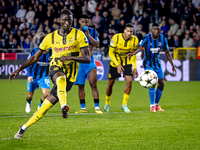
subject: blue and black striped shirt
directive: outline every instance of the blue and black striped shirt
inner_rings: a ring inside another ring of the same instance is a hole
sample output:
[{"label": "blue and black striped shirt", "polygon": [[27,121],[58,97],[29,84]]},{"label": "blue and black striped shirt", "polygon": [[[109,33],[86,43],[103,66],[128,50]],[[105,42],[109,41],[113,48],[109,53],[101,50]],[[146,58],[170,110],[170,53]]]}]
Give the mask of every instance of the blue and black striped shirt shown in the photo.
[{"label": "blue and black striped shirt", "polygon": [[153,39],[152,34],[153,33],[148,34],[140,41],[139,45],[145,48],[144,53],[143,64],[145,68],[149,63],[150,67],[155,68],[159,68],[161,67],[160,58],[159,60],[160,55],[159,57],[159,52],[162,50],[169,50],[167,39],[163,36],[165,35],[159,34],[159,37],[157,39]]},{"label": "blue and black striped shirt", "polygon": [[[28,67],[27,68],[27,73],[28,77],[32,76],[34,80],[35,79],[39,79],[45,76],[48,76],[49,74],[49,66],[50,58],[52,54],[52,50],[50,49],[48,53],[43,53],[40,58],[37,62]],[[29,55],[28,59],[36,53],[39,47],[37,47],[33,49]]]}]

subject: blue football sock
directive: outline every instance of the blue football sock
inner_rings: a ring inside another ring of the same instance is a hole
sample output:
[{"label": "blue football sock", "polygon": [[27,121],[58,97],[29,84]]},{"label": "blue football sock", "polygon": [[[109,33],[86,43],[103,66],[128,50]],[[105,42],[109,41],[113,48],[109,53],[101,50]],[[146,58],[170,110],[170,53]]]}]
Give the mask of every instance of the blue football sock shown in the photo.
[{"label": "blue football sock", "polygon": [[42,103],[41,101],[39,104],[39,107],[41,107]]},{"label": "blue football sock", "polygon": [[156,93],[155,104],[158,105],[161,97],[162,96],[163,88],[162,90],[158,88],[157,87]]},{"label": "blue football sock", "polygon": [[149,91],[150,105],[154,105],[155,95],[155,88],[150,88]]}]

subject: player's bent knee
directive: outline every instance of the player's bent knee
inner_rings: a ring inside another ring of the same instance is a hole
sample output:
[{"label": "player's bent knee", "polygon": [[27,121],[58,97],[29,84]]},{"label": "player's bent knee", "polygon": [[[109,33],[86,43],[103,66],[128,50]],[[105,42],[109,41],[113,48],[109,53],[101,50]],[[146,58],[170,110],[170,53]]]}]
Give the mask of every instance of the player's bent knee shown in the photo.
[{"label": "player's bent knee", "polygon": [[66,76],[59,76],[56,80],[56,84],[58,85],[59,84],[66,83]]}]

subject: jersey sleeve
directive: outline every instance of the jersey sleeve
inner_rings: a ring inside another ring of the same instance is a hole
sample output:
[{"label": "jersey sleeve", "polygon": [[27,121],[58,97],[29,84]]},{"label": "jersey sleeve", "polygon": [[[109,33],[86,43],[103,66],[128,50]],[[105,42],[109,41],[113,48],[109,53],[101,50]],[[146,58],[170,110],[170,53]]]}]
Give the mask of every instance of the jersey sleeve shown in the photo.
[{"label": "jersey sleeve", "polygon": [[145,47],[147,45],[148,41],[148,39],[146,35],[141,41],[140,40],[139,46]]},{"label": "jersey sleeve", "polygon": [[44,51],[48,49],[49,47],[50,49],[50,45],[51,37],[49,33],[46,37],[45,35],[45,37],[42,42],[41,42],[39,46],[40,50]]},{"label": "jersey sleeve", "polygon": [[99,41],[97,34],[97,32],[94,28],[94,33],[93,38],[98,41]]},{"label": "jersey sleeve", "polygon": [[110,45],[109,51],[109,55],[111,59],[115,64],[117,67],[119,64],[114,54],[115,50],[115,48],[111,46]]},{"label": "jersey sleeve", "polygon": [[114,47],[118,46],[116,45],[117,35],[114,35],[112,39],[111,38],[110,47],[116,48]]},{"label": "jersey sleeve", "polygon": [[166,38],[164,38],[163,50],[169,50],[168,42]]},{"label": "jersey sleeve", "polygon": [[88,47],[89,46],[87,38],[83,32],[81,31],[78,32],[79,35],[77,41],[78,39],[80,49],[83,48]]}]

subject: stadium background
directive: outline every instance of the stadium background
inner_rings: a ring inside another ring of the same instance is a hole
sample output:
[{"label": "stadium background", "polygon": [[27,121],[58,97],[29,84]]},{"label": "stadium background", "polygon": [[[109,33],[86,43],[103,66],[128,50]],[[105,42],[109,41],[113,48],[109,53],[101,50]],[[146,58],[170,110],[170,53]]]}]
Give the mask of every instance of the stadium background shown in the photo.
[{"label": "stadium background", "polygon": [[[181,81],[200,80],[200,61],[196,60],[199,56],[197,56],[197,50],[200,45],[200,0],[119,0],[57,0],[59,1],[51,0],[1,0],[0,5],[0,61],[0,78],[6,78],[21,64],[25,61],[30,50],[39,45],[40,34],[47,34],[59,28],[59,23],[58,19],[61,11],[65,9],[70,9],[74,15],[73,27],[79,28],[79,16],[83,13],[87,13],[90,17],[90,26],[97,30],[100,41],[100,48],[94,50],[94,58],[97,60],[102,61],[103,68],[98,70],[99,77],[102,73],[101,70],[104,70],[103,78],[98,78],[101,80],[107,80],[108,65],[110,58],[108,55],[109,44],[110,40],[115,33],[123,32],[125,23],[132,22],[134,25],[134,34],[140,41],[151,29],[152,22],[158,22],[161,28],[161,32],[168,40],[171,54],[173,58],[173,49],[181,47],[193,47],[197,49],[194,51],[187,50],[189,51],[180,52],[179,61],[174,60],[177,68],[181,68],[176,77],[168,78],[165,77],[165,80],[172,81]],[[166,76],[171,75],[171,72],[168,68],[164,52],[161,52],[162,65]],[[138,61],[138,68],[142,68],[140,60],[142,59],[142,51],[137,55]],[[22,74],[17,78],[26,78],[26,73]],[[194,59],[187,61],[184,66],[185,59]],[[192,54],[187,57],[187,52]],[[13,60],[11,61],[3,61],[5,60]],[[11,65],[15,63],[15,67]]]},{"label": "stadium background", "polygon": [[[134,24],[134,34],[141,40],[150,30],[153,22],[159,23],[164,34],[168,40],[172,57],[174,57],[174,49],[190,43],[189,47],[198,48],[200,44],[199,36],[200,32],[200,0],[101,0],[97,1],[91,0],[0,0],[0,149],[5,150],[35,149],[33,150],[56,149],[117,149],[167,149],[200,149],[200,141],[199,137],[200,133],[200,101],[199,87],[200,73],[200,64],[196,52],[190,59],[186,58],[186,53],[181,53],[179,58],[173,60],[177,70],[177,76],[172,76],[171,67],[165,56],[163,51],[160,56],[165,77],[165,89],[160,103],[165,112],[149,113],[149,105],[148,90],[140,86],[139,82],[133,82],[133,89],[130,94],[129,107],[132,113],[126,114],[120,108],[125,82],[116,81],[111,99],[111,106],[110,111],[101,115],[94,114],[94,106],[91,92],[88,81],[86,83],[86,96],[87,114],[76,115],[74,112],[80,109],[77,86],[73,86],[71,91],[68,94],[68,103],[70,107],[69,118],[64,121],[61,116],[59,103],[50,109],[43,119],[42,119],[27,130],[22,140],[17,140],[13,139],[14,135],[22,124],[26,122],[33,114],[37,107],[41,97],[41,90],[36,90],[33,100],[31,113],[27,114],[24,109],[26,101],[25,97],[27,93],[26,86],[26,70],[21,71],[16,80],[8,83],[8,76],[22,64],[24,63],[31,49],[38,45],[40,33],[47,34],[59,28],[58,20],[60,12],[64,9],[70,9],[74,14],[74,18],[73,27],[79,28],[78,20],[80,15],[83,13],[90,15],[90,26],[97,30],[100,41],[100,49],[94,49],[94,57],[96,60],[98,75],[98,79],[103,81],[98,81],[98,87],[100,94],[100,108],[103,109],[107,82],[107,76],[110,59],[107,54],[109,45],[110,38],[116,33],[123,32],[125,23],[130,22]],[[142,64],[142,52],[137,55],[137,67],[139,72],[143,71]],[[184,40],[186,35],[189,35],[190,39]],[[172,81],[190,81],[188,82],[170,82]],[[20,9],[22,4],[24,8]]]}]

